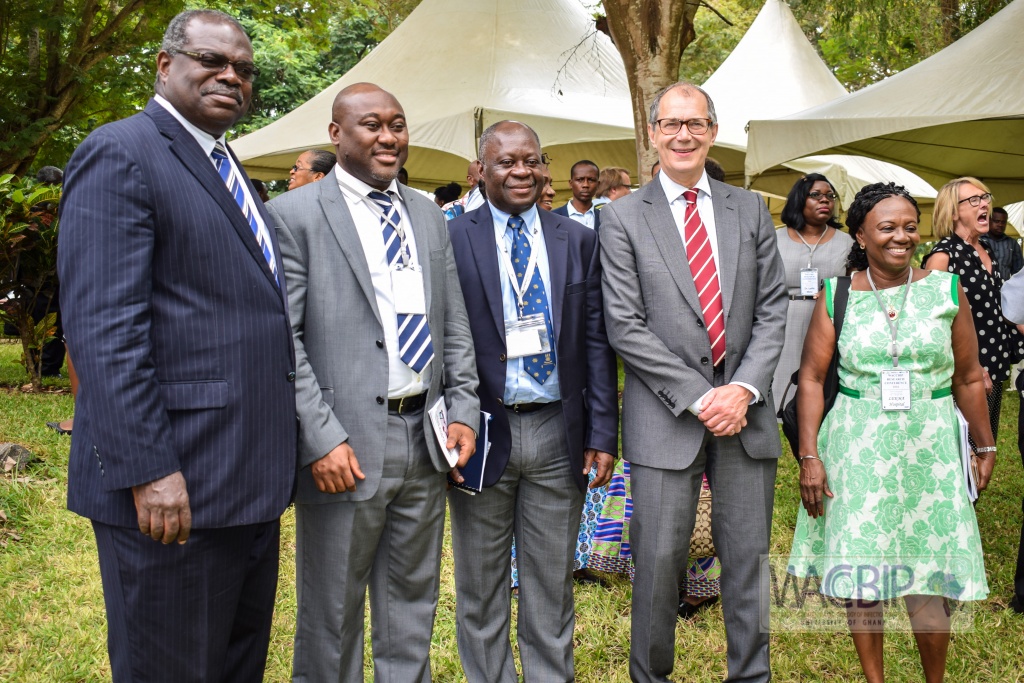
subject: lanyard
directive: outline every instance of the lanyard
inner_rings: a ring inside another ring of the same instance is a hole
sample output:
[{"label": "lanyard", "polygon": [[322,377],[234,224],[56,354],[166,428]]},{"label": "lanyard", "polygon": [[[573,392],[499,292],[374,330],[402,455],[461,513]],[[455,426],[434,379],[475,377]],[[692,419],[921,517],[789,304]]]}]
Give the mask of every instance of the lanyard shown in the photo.
[{"label": "lanyard", "polygon": [[799,230],[796,231],[799,238],[808,249],[809,253],[807,268],[811,268],[813,259],[814,252],[821,242],[824,236],[828,233],[830,226],[826,225],[825,230],[819,235],[818,239],[813,246],[807,242]]},{"label": "lanyard", "polygon": [[896,311],[891,307],[887,310],[871,276],[869,267],[865,272],[871,288],[889,326],[892,340],[890,351],[893,363],[893,367],[898,367],[898,362],[899,350],[897,346],[897,337],[899,321],[896,316],[905,309],[913,276],[913,270],[911,267],[906,286],[902,304],[899,312]]},{"label": "lanyard", "polygon": [[[511,260],[509,249],[503,235],[501,253],[503,265],[517,299],[519,318],[521,319],[524,306],[525,294],[530,284],[537,265],[538,251],[535,245],[531,243],[531,253],[524,276],[522,287],[515,275],[515,270]],[[532,228],[532,232],[535,236],[538,231],[535,224]]]}]

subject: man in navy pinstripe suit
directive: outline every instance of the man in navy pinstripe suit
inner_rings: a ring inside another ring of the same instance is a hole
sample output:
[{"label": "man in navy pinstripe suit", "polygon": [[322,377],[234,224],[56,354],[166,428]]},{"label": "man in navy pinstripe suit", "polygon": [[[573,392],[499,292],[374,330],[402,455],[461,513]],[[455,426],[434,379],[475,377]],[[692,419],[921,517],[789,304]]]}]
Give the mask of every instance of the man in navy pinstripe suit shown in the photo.
[{"label": "man in navy pinstripe suit", "polygon": [[296,457],[295,374],[285,286],[274,228],[246,175],[224,144],[224,134],[247,110],[255,71],[251,44],[238,22],[223,13],[202,10],[182,13],[169,24],[157,61],[156,94],[142,113],[96,130],[77,149],[68,166],[62,203],[59,266],[67,337],[81,381],[69,467],[68,507],[93,521],[108,618],[108,646],[113,681],[260,681],[263,677],[277,578],[280,517],[293,496]]}]

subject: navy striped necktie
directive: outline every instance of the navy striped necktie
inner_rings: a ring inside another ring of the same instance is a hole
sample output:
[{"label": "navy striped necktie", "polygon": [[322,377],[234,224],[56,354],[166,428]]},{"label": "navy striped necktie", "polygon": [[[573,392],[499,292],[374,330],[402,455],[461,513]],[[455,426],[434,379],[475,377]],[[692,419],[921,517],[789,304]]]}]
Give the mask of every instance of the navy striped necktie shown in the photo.
[{"label": "navy striped necktie", "polygon": [[[399,351],[401,360],[417,373],[422,373],[433,358],[434,352],[428,323],[425,314],[397,314],[398,323]],[[404,236],[400,214],[389,195],[382,192],[374,191],[367,195],[382,211],[381,217],[382,233],[386,251],[386,260],[390,270],[395,270],[402,261],[402,251],[409,258],[409,248]]]},{"label": "navy striped necktie", "polygon": [[272,252],[270,236],[265,225],[256,219],[250,206],[246,199],[241,178],[234,172],[225,148],[221,143],[217,142],[211,155],[219,174],[241,210],[251,229],[277,283],[279,284],[276,261]]}]

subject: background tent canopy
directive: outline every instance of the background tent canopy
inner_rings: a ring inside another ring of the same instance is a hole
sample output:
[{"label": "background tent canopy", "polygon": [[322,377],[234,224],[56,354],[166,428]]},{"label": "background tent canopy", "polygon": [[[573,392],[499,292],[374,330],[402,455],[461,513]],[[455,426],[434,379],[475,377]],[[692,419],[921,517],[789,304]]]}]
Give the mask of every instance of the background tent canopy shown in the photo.
[{"label": "background tent canopy", "polygon": [[414,186],[431,189],[455,180],[465,185],[466,167],[476,156],[476,140],[485,127],[508,118],[530,124],[540,136],[545,151],[552,159],[551,171],[558,188],[567,188],[570,165],[581,159],[592,159],[600,165],[624,166],[636,178],[636,149],[630,95],[621,58],[609,38],[595,29],[592,17],[574,0],[424,0],[395,31],[338,81],[282,118],[232,143],[232,147],[251,176],[269,179],[284,178],[300,152],[309,148],[330,148],[327,131],[334,96],[347,85],[363,81],[375,83],[397,96],[408,118],[411,142],[407,171]]}]

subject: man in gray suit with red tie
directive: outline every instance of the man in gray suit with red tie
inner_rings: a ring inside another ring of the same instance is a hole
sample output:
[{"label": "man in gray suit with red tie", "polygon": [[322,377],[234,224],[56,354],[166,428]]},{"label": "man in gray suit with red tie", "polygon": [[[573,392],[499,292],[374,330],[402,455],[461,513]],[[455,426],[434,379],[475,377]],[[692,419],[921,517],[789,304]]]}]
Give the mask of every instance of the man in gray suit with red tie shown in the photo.
[{"label": "man in gray suit with red tie", "polygon": [[67,168],[61,211],[59,266],[66,337],[81,381],[69,464],[68,507],[93,521],[106,606],[111,674],[114,681],[260,681],[264,674],[277,580],[280,517],[292,498],[296,452],[295,374],[284,276],[273,226],[248,178],[225,144],[224,133],[246,112],[256,71],[251,43],[237,20],[219,12],[199,10],[181,13],[170,22],[157,58],[156,94],[141,114],[97,129],[77,148]]},{"label": "man in gray suit with red tie", "polygon": [[703,166],[718,129],[713,103],[703,89],[679,82],[658,93],[650,108],[649,133],[660,157],[661,173],[641,190],[604,208],[601,236],[605,307],[610,341],[624,361],[626,371],[623,398],[623,456],[630,461],[633,504],[630,538],[636,566],[633,591],[630,666],[632,681],[665,682],[673,670],[678,578],[685,567],[703,473],[707,474],[713,495],[712,533],[722,565],[722,599],[727,635],[728,682],[770,680],[767,621],[768,594],[760,589],[759,556],[768,553],[776,467],[781,448],[770,387],[783,342],[788,300],[771,218],[760,196],[707,178]]}]

